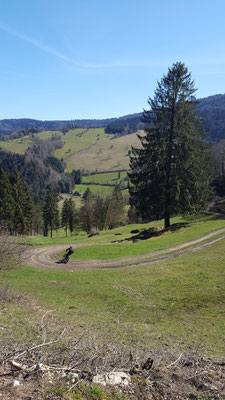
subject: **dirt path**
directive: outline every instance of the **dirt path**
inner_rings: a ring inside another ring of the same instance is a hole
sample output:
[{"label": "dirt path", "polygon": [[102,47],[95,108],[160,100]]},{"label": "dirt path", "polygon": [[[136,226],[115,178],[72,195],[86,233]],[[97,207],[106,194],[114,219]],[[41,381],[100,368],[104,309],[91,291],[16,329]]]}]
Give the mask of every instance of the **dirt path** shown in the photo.
[{"label": "dirt path", "polygon": [[[215,239],[209,240],[210,239],[217,235],[225,232],[225,228],[223,228],[191,241],[166,249],[146,254],[130,257],[105,260],[70,260],[68,264],[58,264],[59,256],[59,252],[65,250],[66,245],[55,245],[36,248],[31,248],[26,251],[24,255],[23,262],[27,265],[39,268],[73,270],[87,270],[98,269],[117,268],[128,267],[147,264],[168,260],[195,251],[200,250],[217,242],[225,239],[225,234]],[[75,248],[89,246],[98,244],[92,243],[94,244],[78,244],[72,246]],[[200,243],[206,240],[208,242]]]}]

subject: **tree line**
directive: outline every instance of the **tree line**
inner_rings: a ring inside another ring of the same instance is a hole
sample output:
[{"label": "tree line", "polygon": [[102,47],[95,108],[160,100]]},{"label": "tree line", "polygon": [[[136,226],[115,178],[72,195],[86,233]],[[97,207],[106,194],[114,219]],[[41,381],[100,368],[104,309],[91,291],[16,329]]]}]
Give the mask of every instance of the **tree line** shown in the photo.
[{"label": "tree line", "polygon": [[8,230],[11,235],[36,235],[40,234],[53,236],[53,231],[63,227],[67,236],[69,231],[71,236],[74,230],[78,231],[82,229],[89,234],[94,230],[99,230],[111,228],[121,225],[125,222],[124,215],[124,201],[119,186],[115,186],[114,190],[110,196],[104,197],[94,195],[88,188],[83,196],[83,204],[80,210],[76,210],[74,201],[72,197],[66,198],[63,202],[61,212],[58,206],[58,197],[53,187],[49,186],[42,201],[38,198],[33,199],[28,186],[18,171],[14,173],[6,172],[0,168],[0,226],[7,226]]},{"label": "tree line", "polygon": [[38,197],[38,198],[43,199],[45,191],[50,184],[56,192],[63,193],[69,193],[74,189],[74,184],[78,184],[82,182],[82,175],[80,170],[74,170],[70,173],[65,172],[65,163],[63,159],[58,159],[53,156],[54,151],[61,146],[61,139],[54,137],[49,140],[36,140],[26,151],[24,155],[17,154],[5,151],[0,148],[0,166],[4,171],[8,171],[12,173],[19,172],[29,187],[34,198]]}]

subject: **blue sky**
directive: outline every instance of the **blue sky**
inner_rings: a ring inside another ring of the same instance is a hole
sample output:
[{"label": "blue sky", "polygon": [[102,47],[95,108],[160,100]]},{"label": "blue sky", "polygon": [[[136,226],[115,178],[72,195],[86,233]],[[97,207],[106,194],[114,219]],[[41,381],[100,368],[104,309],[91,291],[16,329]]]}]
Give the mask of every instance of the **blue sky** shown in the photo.
[{"label": "blue sky", "polygon": [[0,0],[0,47],[1,51],[0,78],[1,95],[0,100],[0,118],[71,119],[116,117],[141,111],[147,107],[147,98],[153,96],[157,82],[174,62],[181,61],[187,65],[195,82],[198,98],[225,92],[225,0],[97,0]]}]

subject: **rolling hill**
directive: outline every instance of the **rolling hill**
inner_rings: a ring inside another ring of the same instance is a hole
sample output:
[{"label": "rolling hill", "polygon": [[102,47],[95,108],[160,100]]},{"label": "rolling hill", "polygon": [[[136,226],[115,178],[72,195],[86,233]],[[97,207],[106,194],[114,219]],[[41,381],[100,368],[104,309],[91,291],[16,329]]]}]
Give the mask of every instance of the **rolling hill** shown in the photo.
[{"label": "rolling hill", "polygon": [[[137,113],[117,118],[112,118],[99,120],[89,119],[81,120],[77,119],[66,121],[65,120],[59,121],[43,121],[32,119],[8,119],[0,120],[0,135],[7,135],[19,131],[31,130],[31,133],[37,131],[60,131],[62,130],[67,131],[76,128],[88,129],[93,128],[105,128],[106,133],[117,135],[124,135],[136,132],[136,131],[144,128],[141,119],[142,113]],[[197,106],[197,110],[201,119],[202,119],[204,128],[208,136],[208,140],[212,142],[216,142],[222,139],[225,139],[225,94],[217,94],[205,98],[199,99],[199,103]]]}]

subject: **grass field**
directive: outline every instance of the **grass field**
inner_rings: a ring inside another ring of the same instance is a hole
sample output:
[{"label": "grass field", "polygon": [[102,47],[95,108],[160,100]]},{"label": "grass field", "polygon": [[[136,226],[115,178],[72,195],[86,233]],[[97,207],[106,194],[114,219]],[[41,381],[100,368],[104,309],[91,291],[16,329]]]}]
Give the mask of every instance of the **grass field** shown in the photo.
[{"label": "grass field", "polygon": [[97,195],[105,197],[111,194],[113,190],[113,187],[111,186],[104,186],[92,184],[90,185],[84,184],[86,183],[78,185],[76,184],[74,189],[83,195],[87,189],[88,187],[94,195]]},{"label": "grass field", "polygon": [[0,141],[0,147],[2,147],[4,149],[20,154],[24,154],[30,144],[34,143],[33,142],[32,138],[29,136],[24,136],[23,138],[10,140],[8,141]]},{"label": "grass field", "polygon": [[[85,271],[39,270],[28,267],[0,274],[2,281],[9,282],[13,291],[19,294],[29,296],[30,300],[23,303],[9,304],[7,313],[2,313],[0,320],[0,325],[14,331],[13,336],[28,335],[31,339],[34,334],[35,311],[38,303],[40,309],[54,310],[55,317],[58,322],[58,330],[66,325],[70,335],[78,328],[84,331],[89,330],[108,341],[118,344],[122,343],[132,348],[137,346],[151,349],[167,347],[173,347],[185,350],[190,349],[201,353],[220,357],[224,354],[225,310],[225,299],[224,270],[225,248],[223,241],[201,251],[183,256],[173,260],[145,266],[126,269]],[[29,315],[29,306],[31,310]]]},{"label": "grass field", "polygon": [[40,236],[32,236],[28,238],[29,242],[34,246],[52,245],[53,244],[87,243],[98,244],[97,246],[91,246],[91,248],[80,249],[76,249],[75,258],[86,259],[104,259],[133,256],[141,254],[144,254],[158,250],[164,249],[189,241],[218,229],[225,227],[225,220],[223,216],[206,214],[199,214],[198,216],[176,217],[171,219],[171,224],[184,224],[178,229],[172,229],[163,233],[162,235],[156,236],[146,240],[135,243],[131,241],[110,245],[104,245],[136,236],[130,232],[136,228],[140,231],[152,227],[159,227],[163,226],[163,221],[157,221],[145,224],[132,224],[109,230],[99,232],[99,235],[88,238],[86,232],[81,232],[77,233],[72,236],[65,237],[65,231],[61,229],[53,233],[53,238]]},{"label": "grass field", "polygon": [[[75,185],[75,190],[79,192],[83,195],[88,187],[94,195],[98,195],[106,197],[112,193],[114,186],[110,186],[119,184],[121,188],[127,188],[127,181],[124,181],[128,173],[124,171],[122,172],[113,172],[93,174],[82,176],[82,184],[78,185]],[[128,195],[128,189],[123,189],[123,195]]]},{"label": "grass field", "polygon": [[102,171],[124,169],[129,170],[129,161],[128,152],[132,145],[136,147],[141,144],[140,143],[137,137],[136,133],[128,135],[113,139],[112,136],[106,135],[105,136],[104,140],[98,141],[94,144],[88,148],[76,154],[66,161],[68,171],[82,167],[86,171],[96,171],[100,172]]},{"label": "grass field", "polygon": [[[7,141],[0,141],[0,147],[1,147],[12,152],[20,154],[24,154],[27,149],[34,141],[31,135],[27,136],[25,136],[22,138],[15,139]],[[63,134],[59,131],[45,131],[35,134],[36,135],[34,136],[40,139],[46,140],[50,139],[53,135],[57,135],[61,136]]]},{"label": "grass field", "polygon": [[82,183],[91,182],[91,183],[108,184],[115,184],[113,185],[119,184],[121,180],[122,180],[127,176],[127,172],[123,171],[124,172],[112,172],[104,173],[94,174],[83,176],[82,177]]},{"label": "grass field", "polygon": [[[80,169],[86,172],[117,170],[123,169],[128,170],[129,168],[129,161],[128,152],[132,146],[137,147],[141,145],[136,133],[116,138],[113,135],[105,134],[103,127],[95,129],[75,129],[71,130],[64,135],[59,131],[46,131],[38,133],[37,138],[49,140],[54,134],[60,135],[62,139],[63,145],[62,149],[57,149],[54,154],[56,158],[63,158],[66,163],[66,168],[69,173],[74,169]],[[4,141],[0,142],[0,147],[1,147],[16,153],[23,154],[31,143],[33,143],[33,140],[31,136],[26,136],[20,139],[16,139],[5,142]]]}]

